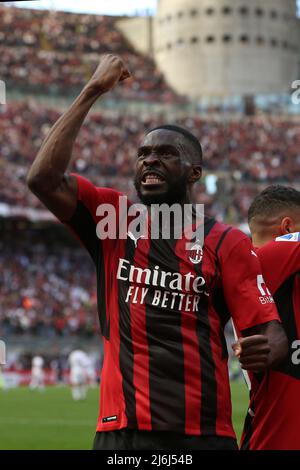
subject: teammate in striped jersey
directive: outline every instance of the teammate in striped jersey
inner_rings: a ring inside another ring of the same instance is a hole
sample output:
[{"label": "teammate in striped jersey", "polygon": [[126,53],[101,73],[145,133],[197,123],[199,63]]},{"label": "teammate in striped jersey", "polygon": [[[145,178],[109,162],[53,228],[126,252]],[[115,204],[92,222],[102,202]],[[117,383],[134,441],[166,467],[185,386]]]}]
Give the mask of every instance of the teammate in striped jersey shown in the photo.
[{"label": "teammate in striped jersey", "polygon": [[[261,295],[260,287],[263,283],[259,261],[253,252],[250,240],[240,231],[207,217],[199,222],[204,234],[204,240],[193,239],[190,247],[185,231],[177,238],[174,233],[178,221],[173,219],[170,236],[166,239],[160,236],[166,222],[162,220],[155,226],[145,225],[143,233],[138,236],[129,229],[131,203],[125,204],[125,214],[121,211],[120,193],[113,189],[96,187],[89,181],[77,174],[65,175],[71,157],[72,147],[84,118],[95,101],[120,81],[128,77],[129,73],[121,59],[116,56],[108,55],[103,58],[93,77],[76,100],[50,131],[28,175],[28,185],[53,213],[77,235],[90,254],[95,264],[98,284],[98,309],[104,344],[104,363],[101,378],[100,410],[94,449],[236,449],[237,445],[231,419],[231,405],[224,326],[231,315],[243,335],[249,336],[255,327],[255,336],[242,338],[239,343],[241,364],[248,370],[263,370],[274,365],[284,357],[286,350],[286,340],[273,300]],[[202,152],[199,141],[186,130],[175,126],[163,126],[148,133],[138,149],[135,167],[135,186],[139,197],[149,210],[155,204],[194,203],[193,186],[201,178]],[[125,236],[110,233],[108,238],[101,238],[105,230],[103,204],[115,210],[119,219],[126,215]],[[155,229],[159,231],[158,239],[152,236]]]},{"label": "teammate in striped jersey", "polygon": [[242,439],[242,448],[257,450],[300,450],[300,435],[299,431],[300,415],[300,259],[300,192],[290,187],[278,186],[270,186],[255,198],[249,210],[249,223],[253,238],[253,244],[257,248],[256,252],[261,262],[263,275],[274,298],[289,341],[289,352],[285,361],[276,368],[265,374],[255,374],[250,376],[251,382],[250,403]]}]

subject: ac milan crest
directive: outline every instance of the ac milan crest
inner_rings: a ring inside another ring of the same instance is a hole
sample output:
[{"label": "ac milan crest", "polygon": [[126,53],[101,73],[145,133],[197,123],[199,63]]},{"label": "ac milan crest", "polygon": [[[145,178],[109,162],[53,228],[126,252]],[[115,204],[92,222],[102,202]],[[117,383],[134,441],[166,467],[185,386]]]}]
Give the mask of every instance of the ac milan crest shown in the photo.
[{"label": "ac milan crest", "polygon": [[199,243],[195,243],[191,248],[189,251],[190,251],[189,259],[193,264],[197,264],[201,263],[203,256],[203,251],[202,247]]}]

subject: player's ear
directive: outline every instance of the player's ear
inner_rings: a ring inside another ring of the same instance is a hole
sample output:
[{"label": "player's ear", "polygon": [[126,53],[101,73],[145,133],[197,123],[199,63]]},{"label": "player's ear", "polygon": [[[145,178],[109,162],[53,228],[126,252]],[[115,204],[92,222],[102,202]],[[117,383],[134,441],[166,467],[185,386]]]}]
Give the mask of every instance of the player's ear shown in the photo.
[{"label": "player's ear", "polygon": [[290,217],[284,217],[281,222],[280,228],[283,235],[290,233],[293,233],[295,230],[295,225],[293,219]]},{"label": "player's ear", "polygon": [[193,184],[194,183],[200,180],[202,175],[202,168],[199,166],[193,166],[192,169],[189,180],[189,182]]}]

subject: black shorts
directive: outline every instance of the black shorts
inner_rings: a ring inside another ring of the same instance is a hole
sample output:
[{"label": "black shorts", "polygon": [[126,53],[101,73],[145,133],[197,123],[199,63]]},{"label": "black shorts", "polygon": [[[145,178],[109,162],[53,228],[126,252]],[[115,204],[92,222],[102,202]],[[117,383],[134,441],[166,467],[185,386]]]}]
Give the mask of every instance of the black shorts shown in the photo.
[{"label": "black shorts", "polygon": [[93,450],[134,450],[138,451],[143,450],[238,450],[237,442],[234,438],[218,436],[197,436],[185,435],[173,432],[163,431],[145,431],[126,429],[103,432],[97,432],[94,441]]}]

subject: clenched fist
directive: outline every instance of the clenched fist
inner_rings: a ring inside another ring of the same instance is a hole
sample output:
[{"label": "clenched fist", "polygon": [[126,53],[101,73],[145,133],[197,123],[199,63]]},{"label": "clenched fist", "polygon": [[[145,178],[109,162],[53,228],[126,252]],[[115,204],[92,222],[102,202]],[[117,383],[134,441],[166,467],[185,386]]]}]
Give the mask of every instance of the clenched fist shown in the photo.
[{"label": "clenched fist", "polygon": [[255,335],[244,338],[240,338],[237,342],[232,345],[232,348],[237,358],[238,358],[242,368],[254,372],[262,372],[269,367],[269,357],[271,349],[268,340],[267,336],[263,335]]},{"label": "clenched fist", "polygon": [[102,94],[107,92],[111,90],[117,83],[126,79],[130,77],[131,75],[128,69],[125,65],[123,61],[119,56],[111,54],[107,54],[102,56],[99,64],[96,70],[86,86],[86,89],[96,94]]}]

